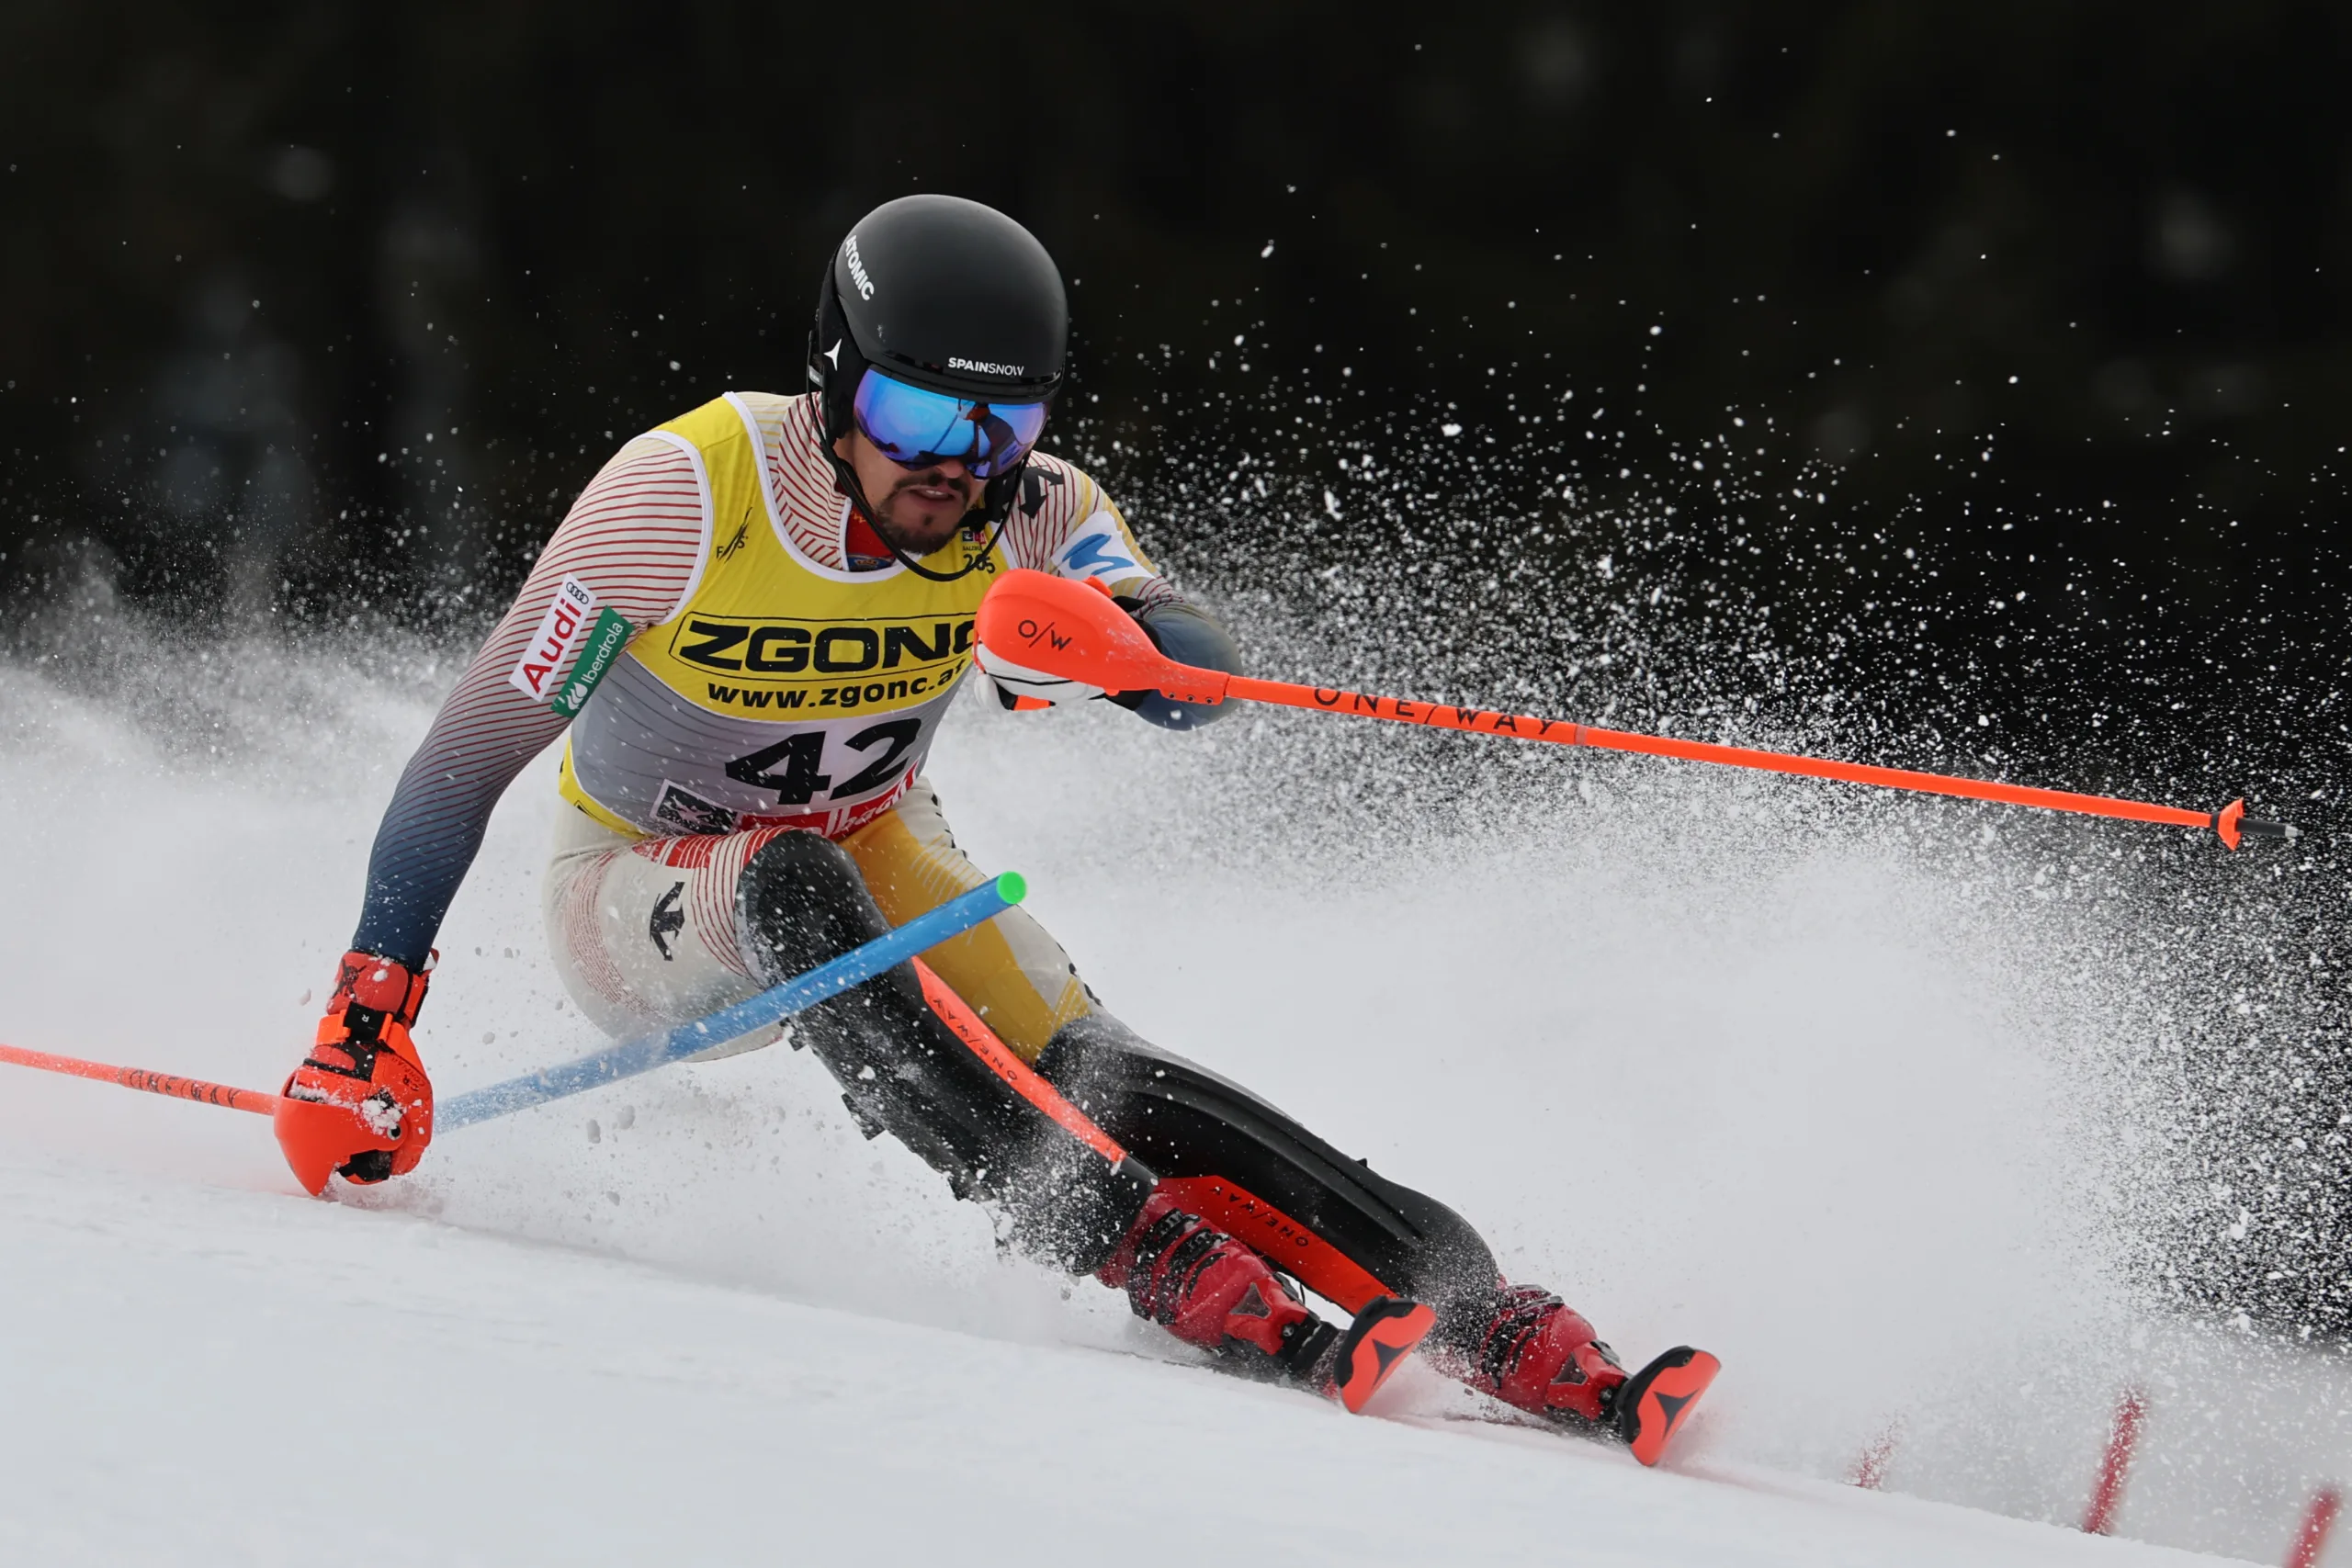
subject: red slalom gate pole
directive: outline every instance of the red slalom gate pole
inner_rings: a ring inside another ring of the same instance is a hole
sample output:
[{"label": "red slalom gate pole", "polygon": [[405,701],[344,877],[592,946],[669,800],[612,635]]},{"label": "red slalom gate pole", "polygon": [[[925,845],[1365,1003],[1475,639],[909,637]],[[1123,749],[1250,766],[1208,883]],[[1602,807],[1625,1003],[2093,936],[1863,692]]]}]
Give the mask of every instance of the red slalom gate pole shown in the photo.
[{"label": "red slalom gate pole", "polygon": [[2082,1528],[2086,1533],[2103,1535],[2109,1533],[2120,1499],[2146,1411],[2145,1398],[2138,1389],[2126,1389],[2117,1406],[2108,1441]]},{"label": "red slalom gate pole", "polygon": [[1880,1490],[1903,1433],[1903,1421],[1898,1417],[1888,1422],[1863,1450],[1849,1473],[1849,1483],[1858,1489]]},{"label": "red slalom gate pole", "polygon": [[277,1095],[192,1078],[28,1050],[0,1044],[0,1061],[39,1069],[116,1084],[139,1090],[274,1117],[280,1100]]},{"label": "red slalom gate pole", "polygon": [[2324,1551],[2341,1506],[2341,1495],[2334,1485],[2323,1485],[2312,1496],[2302,1518],[2298,1535],[2285,1561],[2285,1568],[2315,1568]]},{"label": "red slalom gate pole", "polygon": [[1029,669],[1114,691],[1156,691],[1171,700],[1213,705],[1233,698],[1328,713],[1341,713],[1437,728],[1695,761],[1779,773],[2214,831],[2233,851],[2245,837],[2291,839],[2299,832],[2290,825],[2246,818],[2243,799],[2210,813],[2145,802],[1616,730],[1558,720],[1250,678],[1180,664],[1162,656],[1097,581],[1076,581],[1022,568],[1003,574],[984,599],[977,616],[978,638],[990,652]]}]

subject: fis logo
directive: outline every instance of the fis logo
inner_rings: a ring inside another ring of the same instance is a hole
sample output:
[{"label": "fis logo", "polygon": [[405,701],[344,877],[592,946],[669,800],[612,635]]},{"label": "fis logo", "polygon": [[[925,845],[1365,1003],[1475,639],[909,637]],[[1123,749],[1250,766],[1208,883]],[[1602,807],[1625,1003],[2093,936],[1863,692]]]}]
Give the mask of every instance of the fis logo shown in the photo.
[{"label": "fis logo", "polygon": [[860,256],[856,235],[853,232],[844,243],[843,252],[851,276],[863,299],[871,299],[875,293],[875,287],[869,277]]},{"label": "fis logo", "polygon": [[724,561],[732,558],[747,542],[750,524],[750,514],[748,507],[746,515],[725,543],[718,545],[713,552],[715,558]]}]

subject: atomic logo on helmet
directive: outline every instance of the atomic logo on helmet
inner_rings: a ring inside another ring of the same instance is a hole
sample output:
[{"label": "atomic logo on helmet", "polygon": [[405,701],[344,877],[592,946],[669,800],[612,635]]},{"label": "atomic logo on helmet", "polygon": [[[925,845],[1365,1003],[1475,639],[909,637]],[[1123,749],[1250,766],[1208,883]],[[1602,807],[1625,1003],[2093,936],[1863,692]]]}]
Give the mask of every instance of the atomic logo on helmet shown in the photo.
[{"label": "atomic logo on helmet", "polygon": [[859,253],[857,236],[854,232],[845,240],[844,254],[851,275],[862,298],[870,300],[875,295],[875,288],[865,267]]}]

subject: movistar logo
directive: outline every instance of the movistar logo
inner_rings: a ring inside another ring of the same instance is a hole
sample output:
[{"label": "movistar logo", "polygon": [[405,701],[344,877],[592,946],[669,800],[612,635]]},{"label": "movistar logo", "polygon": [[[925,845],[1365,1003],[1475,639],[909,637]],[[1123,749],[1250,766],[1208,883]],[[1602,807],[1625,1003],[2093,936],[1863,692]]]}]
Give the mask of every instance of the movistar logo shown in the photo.
[{"label": "movistar logo", "polygon": [[978,361],[951,356],[948,365],[951,369],[960,369],[986,374],[1019,377],[1023,373],[1024,367],[1015,364]]},{"label": "movistar logo", "polygon": [[1123,569],[1134,569],[1138,565],[1134,559],[1117,551],[1108,535],[1099,534],[1081,536],[1068,550],[1063,561],[1069,575],[1086,577],[1107,576]]},{"label": "movistar logo", "polygon": [[875,288],[863,265],[855,234],[853,232],[844,243],[844,254],[851,275],[863,299],[871,299],[875,293]]}]

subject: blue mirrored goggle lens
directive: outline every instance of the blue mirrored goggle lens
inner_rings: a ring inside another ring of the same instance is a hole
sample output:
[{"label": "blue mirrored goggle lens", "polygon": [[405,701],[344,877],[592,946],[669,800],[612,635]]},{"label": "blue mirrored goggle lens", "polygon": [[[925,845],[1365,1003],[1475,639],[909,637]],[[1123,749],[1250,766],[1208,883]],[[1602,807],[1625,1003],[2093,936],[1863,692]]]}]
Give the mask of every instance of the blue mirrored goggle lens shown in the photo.
[{"label": "blue mirrored goggle lens", "polygon": [[1023,460],[1040,434],[1047,413],[1044,402],[997,404],[963,400],[908,385],[869,367],[861,379],[854,400],[854,417],[859,429],[884,455],[903,468],[916,470],[953,457],[978,478],[993,478]]}]

